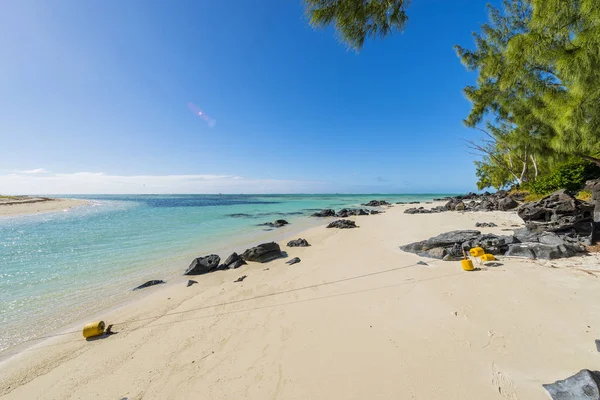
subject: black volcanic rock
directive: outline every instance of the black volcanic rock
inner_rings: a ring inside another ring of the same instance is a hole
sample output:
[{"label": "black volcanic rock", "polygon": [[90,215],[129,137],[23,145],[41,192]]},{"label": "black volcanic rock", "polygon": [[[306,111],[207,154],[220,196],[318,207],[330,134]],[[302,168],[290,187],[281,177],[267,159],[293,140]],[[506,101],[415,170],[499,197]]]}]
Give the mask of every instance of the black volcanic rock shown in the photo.
[{"label": "black volcanic rock", "polygon": [[288,242],[287,245],[289,247],[307,247],[311,245],[304,239],[300,238]]},{"label": "black volcanic rock", "polygon": [[215,271],[219,267],[220,257],[213,254],[208,256],[196,258],[185,271],[184,275],[199,275],[204,274]]},{"label": "black volcanic rock", "polygon": [[372,200],[367,203],[361,205],[365,206],[374,207],[380,206],[389,205],[391,204],[384,200]]},{"label": "black volcanic rock", "polygon": [[160,284],[164,284],[165,282],[162,280],[150,280],[139,286],[131,290],[137,290]]},{"label": "black volcanic rock", "polygon": [[223,264],[219,266],[219,269],[236,269],[243,265],[247,264],[246,263],[241,256],[234,252],[225,260]]},{"label": "black volcanic rock", "polygon": [[343,220],[338,220],[331,222],[328,226],[327,224],[327,228],[337,228],[342,229],[357,228],[356,224],[354,221],[341,219]]},{"label": "black volcanic rock", "polygon": [[320,211],[319,211],[312,214],[312,216],[317,217],[332,217],[336,215],[335,211],[331,209],[325,209]]},{"label": "black volcanic rock", "polygon": [[242,255],[242,258],[247,261],[251,261],[258,262],[262,263],[267,262],[282,256],[280,248],[278,244],[274,242],[264,243],[254,247],[246,250]]}]

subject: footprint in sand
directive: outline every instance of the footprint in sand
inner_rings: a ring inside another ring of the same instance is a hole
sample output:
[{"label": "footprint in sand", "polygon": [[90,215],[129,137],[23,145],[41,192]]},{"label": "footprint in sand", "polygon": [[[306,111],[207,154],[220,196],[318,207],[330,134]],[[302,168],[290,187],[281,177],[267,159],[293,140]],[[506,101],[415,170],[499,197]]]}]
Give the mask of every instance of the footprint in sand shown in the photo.
[{"label": "footprint in sand", "polygon": [[499,394],[508,399],[514,400],[518,400],[516,393],[516,388],[514,383],[510,377],[504,373],[498,370],[495,364],[496,363],[492,363],[492,386],[497,390]]}]

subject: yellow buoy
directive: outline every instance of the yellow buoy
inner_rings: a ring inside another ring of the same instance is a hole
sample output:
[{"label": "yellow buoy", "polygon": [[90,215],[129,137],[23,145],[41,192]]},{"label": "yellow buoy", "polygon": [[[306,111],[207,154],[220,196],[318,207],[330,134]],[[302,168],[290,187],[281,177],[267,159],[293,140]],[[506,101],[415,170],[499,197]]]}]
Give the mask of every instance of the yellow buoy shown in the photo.
[{"label": "yellow buoy", "polygon": [[479,247],[471,248],[469,252],[472,257],[479,257],[483,255],[484,255],[485,252],[483,248]]},{"label": "yellow buoy", "polygon": [[484,261],[492,261],[496,260],[494,256],[495,255],[489,254],[484,254],[481,256],[481,260]]},{"label": "yellow buoy", "polygon": [[468,259],[463,259],[465,260],[461,260],[462,269],[466,271],[473,271],[474,269],[473,263],[472,260]]},{"label": "yellow buoy", "polygon": [[101,335],[103,334],[105,329],[105,325],[104,321],[98,321],[96,322],[90,323],[84,326],[83,330],[83,334],[84,338],[88,338]]}]

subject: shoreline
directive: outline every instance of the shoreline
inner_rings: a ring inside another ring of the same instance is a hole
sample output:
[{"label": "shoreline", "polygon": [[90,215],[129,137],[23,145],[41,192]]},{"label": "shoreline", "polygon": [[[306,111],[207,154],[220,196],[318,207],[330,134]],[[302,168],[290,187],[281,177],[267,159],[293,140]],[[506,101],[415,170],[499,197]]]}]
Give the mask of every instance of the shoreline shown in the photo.
[{"label": "shoreline", "polygon": [[[140,272],[134,275],[130,274],[118,281],[104,288],[102,298],[86,299],[85,303],[73,304],[71,309],[67,313],[76,317],[67,319],[59,317],[59,325],[55,321],[43,320],[26,327],[34,331],[44,329],[45,324],[51,322],[51,329],[48,333],[52,335],[63,331],[74,324],[82,322],[82,318],[101,313],[121,307],[137,300],[141,292],[132,292],[133,288],[149,280],[159,279],[167,282],[159,287],[166,287],[181,280],[183,272],[194,258],[211,254],[220,254],[222,262],[232,252],[242,253],[246,249],[261,243],[274,241],[279,242],[290,239],[295,235],[308,229],[321,225],[323,218],[315,218],[307,215],[293,216],[292,223],[279,228],[271,228],[267,230],[255,223],[249,224],[243,232],[239,232],[233,238],[221,239],[209,244],[200,242],[195,249],[174,253],[168,257],[152,260],[150,269],[156,271],[152,273]],[[23,340],[10,341],[8,346],[0,350],[0,364],[6,358],[7,354],[16,354],[36,345],[39,341],[44,339],[43,335],[39,335],[43,337],[30,337]],[[14,326],[9,330],[16,331]],[[89,199],[84,202],[93,203]],[[352,205],[359,207],[359,203]]]},{"label": "shoreline", "polygon": [[0,217],[18,216],[34,214],[47,213],[65,211],[75,207],[85,206],[90,204],[89,200],[62,198],[32,197],[24,196],[4,196],[0,198]]},{"label": "shoreline", "polygon": [[[497,221],[498,228],[482,228],[482,232],[498,233],[516,222],[514,213],[504,212],[408,215],[401,212],[410,205],[396,205],[382,214],[365,217],[351,217],[361,228],[345,230],[323,228],[332,218],[320,218],[318,225],[281,237],[278,241],[290,258],[301,257],[301,263],[288,267],[283,258],[264,264],[252,263],[239,269],[192,277],[182,276],[165,285],[145,289],[133,300],[116,308],[99,312],[96,316],[115,326],[116,335],[86,343],[79,332],[47,339],[0,363],[0,382],[9,389],[0,392],[8,398],[29,398],[43,393],[51,398],[76,397],[95,392],[103,397],[190,398],[201,392],[208,398],[229,398],[246,392],[246,398],[263,398],[275,395],[285,398],[365,398],[376,386],[384,398],[412,392],[417,398],[507,398],[543,399],[545,394],[540,384],[560,379],[584,368],[594,368],[595,352],[592,333],[600,323],[600,308],[585,301],[596,289],[594,278],[568,266],[597,263],[598,255],[551,261],[518,260],[500,257],[501,266],[470,274],[460,270],[460,263],[426,259],[399,250],[397,246],[453,229],[472,229],[476,220]],[[303,237],[312,244],[306,248],[287,248],[284,243],[293,236]],[[433,373],[440,381],[435,385],[414,384]],[[240,284],[232,281],[245,273],[249,277]],[[587,307],[585,315],[574,313],[579,307]],[[430,266],[414,266],[418,260],[425,260]],[[188,278],[199,282],[186,289]],[[228,377],[239,375],[244,377],[232,382]],[[558,350],[547,355],[548,345]]]}]

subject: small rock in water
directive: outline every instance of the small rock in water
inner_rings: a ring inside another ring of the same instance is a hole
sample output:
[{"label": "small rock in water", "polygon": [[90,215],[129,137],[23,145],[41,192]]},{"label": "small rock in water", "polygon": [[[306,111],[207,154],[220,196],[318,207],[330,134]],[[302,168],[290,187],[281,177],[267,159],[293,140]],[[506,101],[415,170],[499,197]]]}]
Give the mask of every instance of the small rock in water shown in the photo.
[{"label": "small rock in water", "polygon": [[330,217],[335,216],[336,212],[332,209],[325,209],[318,212],[312,214],[313,217]]},{"label": "small rock in water", "polygon": [[166,283],[162,280],[151,280],[133,289],[133,290],[137,290],[145,288],[156,285]]},{"label": "small rock in water", "polygon": [[261,224],[258,225],[260,226],[267,226],[275,228],[278,228],[289,224],[289,222],[285,220],[281,219],[279,220],[274,221],[276,222],[269,222]]},{"label": "small rock in water", "polygon": [[244,275],[240,277],[234,281],[234,283],[238,282],[242,282],[247,276],[248,275]]},{"label": "small rock in water", "polygon": [[286,262],[286,264],[291,265],[301,262],[301,259],[298,257],[296,257]]},{"label": "small rock in water", "polygon": [[187,285],[187,287],[194,285],[192,284],[197,284],[198,282],[194,280],[188,280]]},{"label": "small rock in water", "polygon": [[572,376],[564,380],[557,381],[552,384],[546,384],[542,385],[548,392],[553,400],[596,400],[600,398],[600,389],[599,385],[600,379],[600,372],[585,369]]}]

